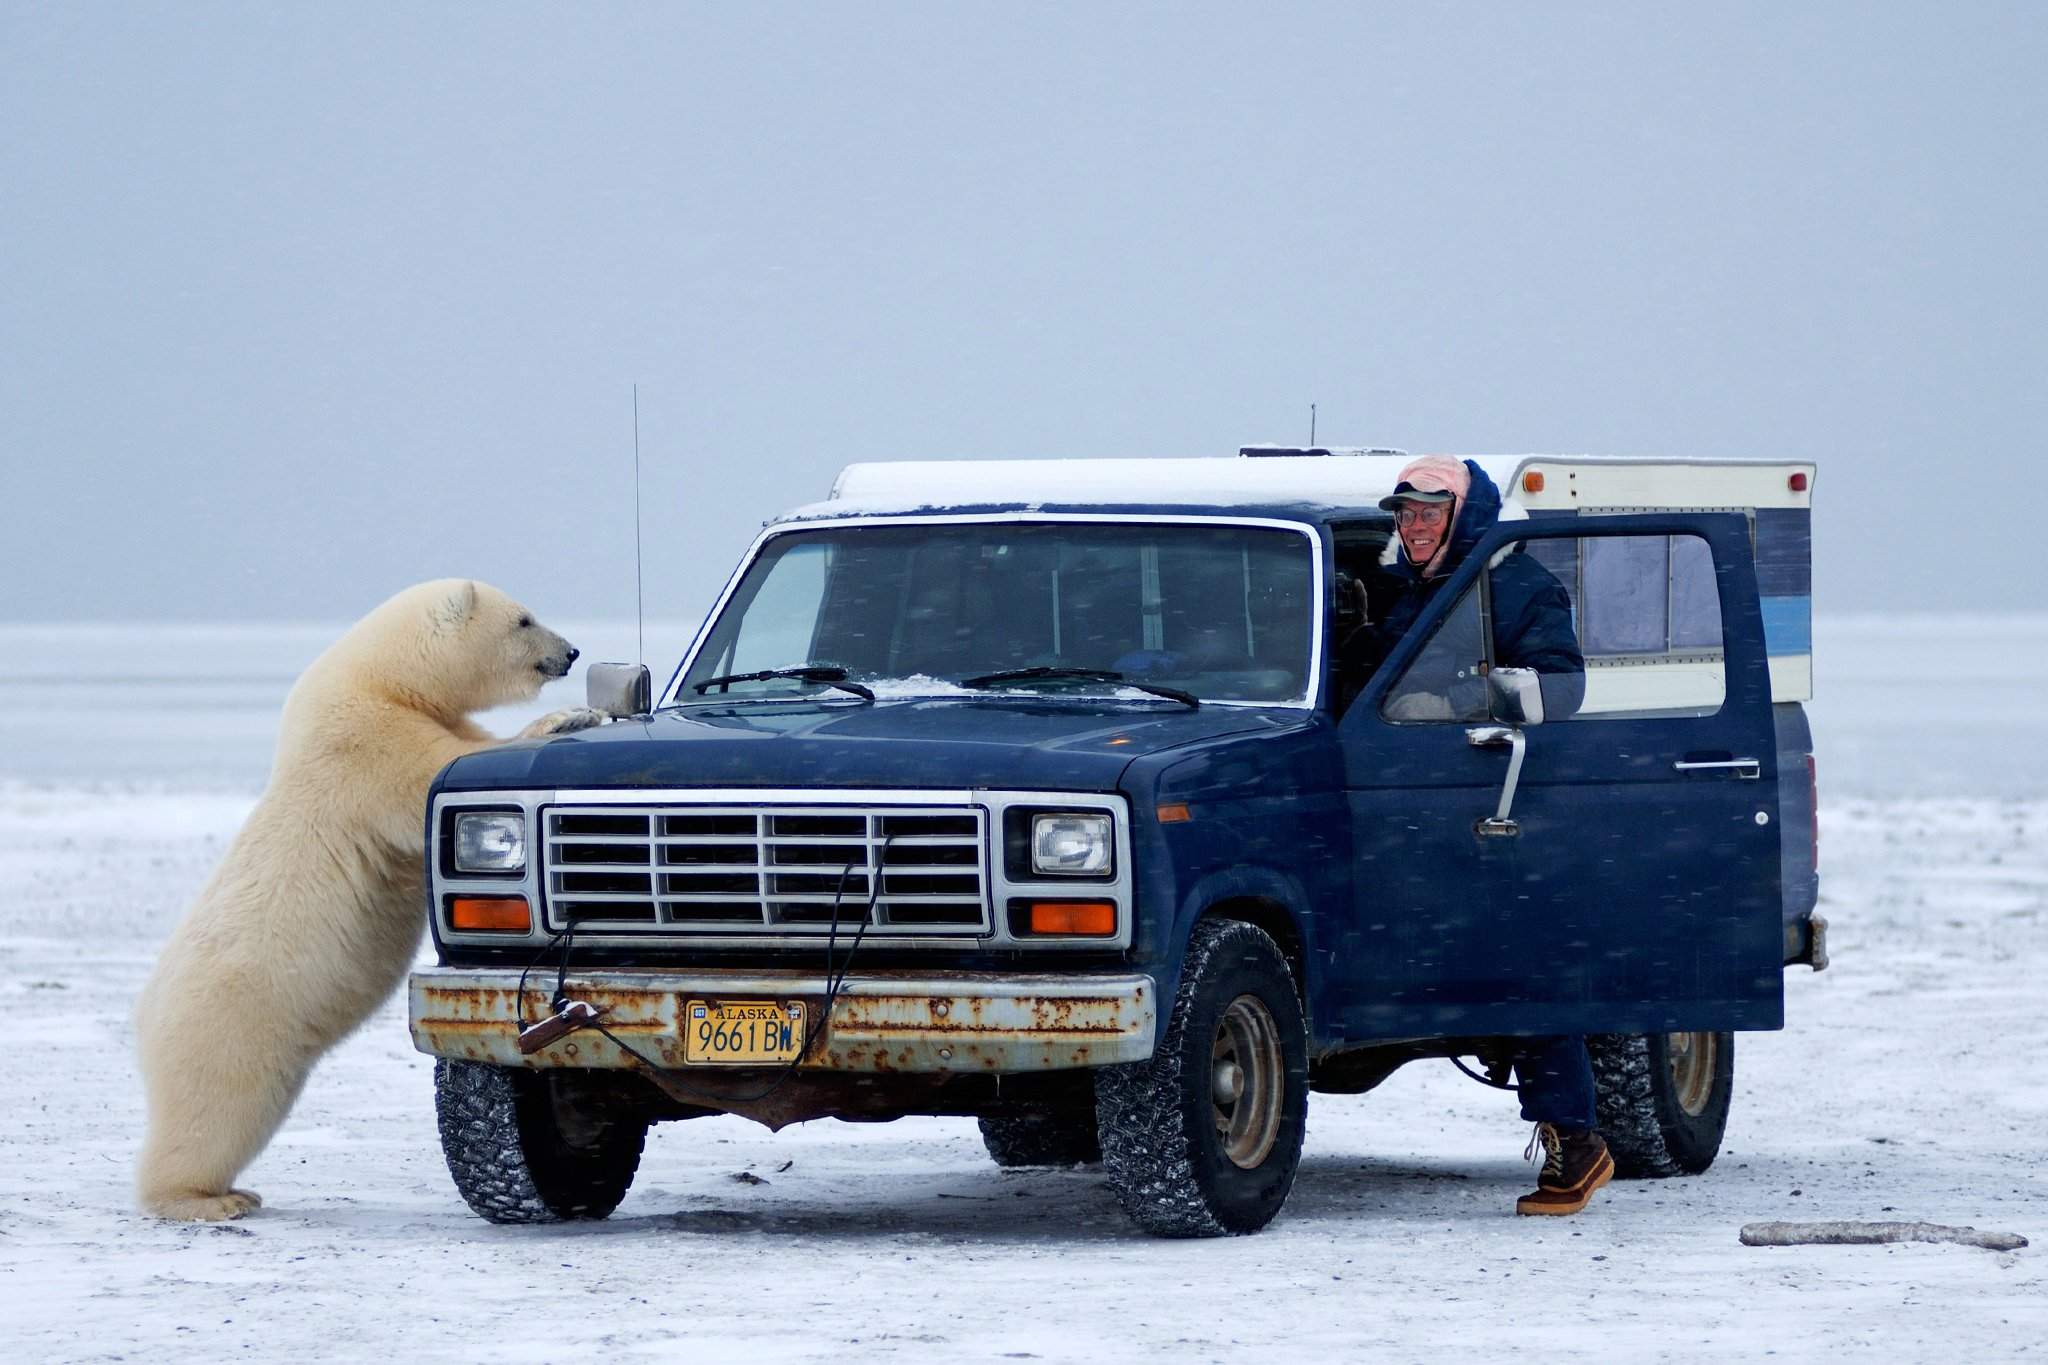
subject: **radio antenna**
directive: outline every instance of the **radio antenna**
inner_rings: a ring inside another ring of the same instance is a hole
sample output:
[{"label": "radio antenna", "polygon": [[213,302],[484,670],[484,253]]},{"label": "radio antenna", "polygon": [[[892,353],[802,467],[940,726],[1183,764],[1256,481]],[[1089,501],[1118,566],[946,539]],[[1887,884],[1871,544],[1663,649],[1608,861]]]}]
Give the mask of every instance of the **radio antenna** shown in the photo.
[{"label": "radio antenna", "polygon": [[1312,402],[1310,406],[1311,410],[1311,424],[1309,436],[1309,448],[1314,449],[1316,441],[1316,404]]},{"label": "radio antenna", "polygon": [[642,576],[640,469],[640,446],[638,388],[636,382],[632,389],[633,423],[635,554],[636,618],[636,637],[639,662],[644,669],[645,661],[644,638],[644,604]]}]

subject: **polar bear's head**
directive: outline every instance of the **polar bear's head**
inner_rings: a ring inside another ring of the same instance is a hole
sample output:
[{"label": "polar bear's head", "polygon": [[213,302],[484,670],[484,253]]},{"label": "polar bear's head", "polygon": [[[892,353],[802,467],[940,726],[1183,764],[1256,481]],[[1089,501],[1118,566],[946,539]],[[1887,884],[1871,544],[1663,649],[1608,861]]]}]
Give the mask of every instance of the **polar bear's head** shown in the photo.
[{"label": "polar bear's head", "polygon": [[436,714],[457,715],[533,698],[544,684],[564,676],[579,653],[565,638],[541,625],[527,609],[494,587],[467,578],[429,581],[402,591],[377,608],[351,634],[359,637],[356,661],[373,669],[387,688],[401,692]]}]

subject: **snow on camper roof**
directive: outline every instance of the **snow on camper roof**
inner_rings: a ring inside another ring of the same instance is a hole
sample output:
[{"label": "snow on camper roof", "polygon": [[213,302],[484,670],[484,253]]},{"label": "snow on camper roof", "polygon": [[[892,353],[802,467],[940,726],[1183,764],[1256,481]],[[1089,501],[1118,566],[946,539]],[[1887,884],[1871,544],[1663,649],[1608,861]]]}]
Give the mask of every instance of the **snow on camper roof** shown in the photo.
[{"label": "snow on camper roof", "polygon": [[[1407,456],[1375,454],[1292,458],[1119,458],[855,463],[847,466],[836,480],[829,500],[797,509],[783,519],[898,513],[965,507],[1161,505],[1203,507],[1308,506],[1318,508],[1372,507],[1391,490]],[[1498,482],[1505,483],[1526,457],[1472,456]]]}]

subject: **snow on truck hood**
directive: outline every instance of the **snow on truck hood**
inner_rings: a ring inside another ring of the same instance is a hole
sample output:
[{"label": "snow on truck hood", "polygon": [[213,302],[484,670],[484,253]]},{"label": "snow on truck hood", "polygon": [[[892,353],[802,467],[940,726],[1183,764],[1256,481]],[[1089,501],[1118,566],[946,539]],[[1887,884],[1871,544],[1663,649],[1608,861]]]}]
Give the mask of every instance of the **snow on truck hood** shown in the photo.
[{"label": "snow on truck hood", "polygon": [[459,759],[442,773],[438,789],[466,791],[592,787],[849,787],[1112,791],[1133,758],[1236,732],[1302,724],[1305,714],[1294,708],[1218,707],[1189,710],[1167,701],[1124,702],[1101,698],[987,697],[925,697],[864,703],[854,698],[687,706],[550,739],[501,746]]}]

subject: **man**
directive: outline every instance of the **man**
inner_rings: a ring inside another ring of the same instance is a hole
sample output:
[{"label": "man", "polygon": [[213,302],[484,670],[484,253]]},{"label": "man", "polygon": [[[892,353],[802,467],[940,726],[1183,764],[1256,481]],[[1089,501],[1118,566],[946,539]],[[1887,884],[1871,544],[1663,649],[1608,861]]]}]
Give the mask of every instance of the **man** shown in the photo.
[{"label": "man", "polygon": [[[1370,596],[1381,605],[1378,618],[1357,630],[1344,642],[1338,667],[1347,698],[1356,692],[1418,618],[1475,545],[1499,520],[1503,504],[1498,489],[1477,463],[1426,455],[1402,469],[1394,491],[1379,506],[1395,514],[1397,539],[1388,549],[1396,557],[1383,569]],[[1584,662],[1574,629],[1570,597],[1561,583],[1529,555],[1518,550],[1499,558],[1490,570],[1494,666],[1529,669],[1539,673],[1548,719],[1562,719],[1575,711],[1583,695]],[[1399,717],[1395,719],[1448,719],[1448,715]]]},{"label": "man", "polygon": [[[1398,548],[1385,578],[1379,619],[1362,627],[1345,644],[1339,670],[1350,693],[1355,693],[1422,613],[1476,544],[1498,521],[1502,505],[1498,489],[1477,463],[1427,455],[1402,468],[1393,491],[1379,506],[1395,515]],[[1614,1162],[1596,1128],[1593,1076],[1582,1036],[1516,1039],[1512,1060],[1524,1119],[1538,1125],[1527,1152],[1543,1146],[1544,1160],[1537,1190],[1516,1202],[1519,1215],[1574,1215],[1614,1174]],[[1584,667],[1567,590],[1531,556],[1516,549],[1490,566],[1494,667],[1530,668],[1539,675],[1548,719],[1568,717],[1582,700]],[[1389,718],[1411,720],[1450,719],[1455,714],[1447,702],[1441,714],[1414,711]]]}]

